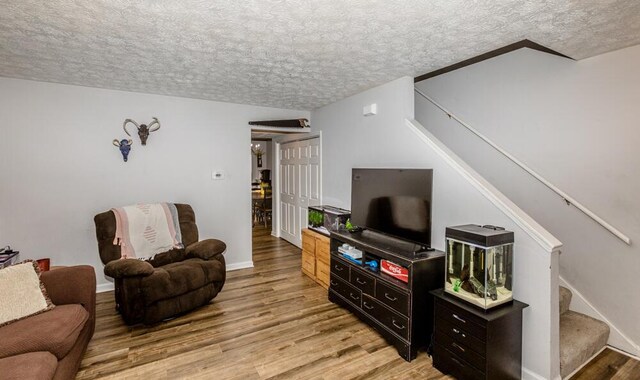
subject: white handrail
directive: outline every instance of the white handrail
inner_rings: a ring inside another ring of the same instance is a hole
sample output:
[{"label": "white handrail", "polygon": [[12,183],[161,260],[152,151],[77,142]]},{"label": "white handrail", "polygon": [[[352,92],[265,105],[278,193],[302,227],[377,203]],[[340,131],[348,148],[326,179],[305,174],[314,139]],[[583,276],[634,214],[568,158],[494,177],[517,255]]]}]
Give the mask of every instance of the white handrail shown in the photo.
[{"label": "white handrail", "polygon": [[405,119],[405,124],[413,132],[456,172],[510,219],[543,248],[546,252],[553,253],[561,249],[562,243],[533,219],[471,167],[440,141],[435,136],[416,120]]},{"label": "white handrail", "polygon": [[631,239],[577,201],[560,189],[548,181],[543,177],[511,154],[496,144],[474,128],[449,111],[426,94],[417,88],[414,88],[415,92],[417,93],[441,110],[450,118],[456,121],[506,157],[561,197],[568,205],[572,205],[599,224],[628,245],[631,245]]}]

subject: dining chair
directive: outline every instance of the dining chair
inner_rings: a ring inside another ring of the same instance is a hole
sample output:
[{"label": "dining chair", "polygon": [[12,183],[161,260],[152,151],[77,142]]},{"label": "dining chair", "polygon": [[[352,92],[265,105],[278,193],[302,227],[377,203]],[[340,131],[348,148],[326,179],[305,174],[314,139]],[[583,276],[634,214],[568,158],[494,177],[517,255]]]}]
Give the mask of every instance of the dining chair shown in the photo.
[{"label": "dining chair", "polygon": [[270,221],[272,217],[272,187],[264,188],[263,195],[261,199],[257,203],[257,208],[256,212],[258,219],[263,221],[265,228],[268,226],[268,221]]}]

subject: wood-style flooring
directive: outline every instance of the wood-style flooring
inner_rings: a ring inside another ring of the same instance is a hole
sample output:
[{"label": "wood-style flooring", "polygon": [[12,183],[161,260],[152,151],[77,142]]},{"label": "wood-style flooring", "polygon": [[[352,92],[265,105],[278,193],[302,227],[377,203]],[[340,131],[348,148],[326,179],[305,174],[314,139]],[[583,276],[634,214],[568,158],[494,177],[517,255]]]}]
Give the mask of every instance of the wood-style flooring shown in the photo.
[{"label": "wood-style flooring", "polygon": [[329,302],[326,290],[301,273],[300,250],[286,242],[269,235],[269,230],[256,226],[254,230],[253,251],[254,268],[228,272],[228,278],[222,291],[210,304],[184,316],[152,326],[126,326],[115,310],[112,291],[98,294],[96,331],[82,362],[76,379],[243,379],[450,379],[433,368],[430,358],[423,351],[409,364],[372,329],[345,310]]},{"label": "wood-style flooring", "polygon": [[601,380],[640,380],[640,361],[634,359],[628,356],[607,348],[606,348],[573,376],[572,375],[571,380],[590,380],[594,379]]}]

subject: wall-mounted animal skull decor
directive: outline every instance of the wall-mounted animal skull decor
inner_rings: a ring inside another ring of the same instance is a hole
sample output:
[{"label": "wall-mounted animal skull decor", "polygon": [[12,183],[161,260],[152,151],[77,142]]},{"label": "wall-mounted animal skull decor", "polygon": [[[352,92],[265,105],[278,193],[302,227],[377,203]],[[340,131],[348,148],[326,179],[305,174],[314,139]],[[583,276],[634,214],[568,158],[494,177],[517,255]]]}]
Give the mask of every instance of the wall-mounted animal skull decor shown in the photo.
[{"label": "wall-mounted animal skull decor", "polygon": [[119,141],[116,139],[113,140],[113,145],[114,145],[119,148],[120,151],[123,157],[124,162],[127,162],[129,153],[130,153],[131,147],[131,146],[133,142],[131,139],[123,139]]},{"label": "wall-mounted animal skull decor", "polygon": [[[135,125],[138,131],[138,134],[140,138],[142,146],[146,145],[147,138],[149,137],[150,132],[156,131],[160,128],[160,124],[157,118],[154,116],[152,122],[147,125],[143,124],[139,124],[131,119],[126,119],[123,124],[123,128],[126,134],[130,136],[132,135],[127,131],[126,126],[129,122]],[[155,128],[154,125],[158,125]]]}]

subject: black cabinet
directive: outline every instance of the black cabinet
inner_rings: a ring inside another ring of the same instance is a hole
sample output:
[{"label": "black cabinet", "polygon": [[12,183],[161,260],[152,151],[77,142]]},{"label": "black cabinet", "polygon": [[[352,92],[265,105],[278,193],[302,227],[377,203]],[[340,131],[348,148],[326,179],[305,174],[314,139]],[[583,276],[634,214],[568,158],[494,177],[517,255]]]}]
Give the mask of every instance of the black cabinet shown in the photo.
[{"label": "black cabinet", "polygon": [[486,311],[477,308],[455,298],[439,289],[431,292],[434,296],[434,317],[433,361],[434,367],[446,374],[450,374],[459,379],[521,379],[522,330],[522,310],[529,305],[518,301]]},{"label": "black cabinet", "polygon": [[[414,253],[412,243],[364,230],[356,233],[342,232],[331,232],[331,240],[329,300],[348,309],[379,332],[389,343],[394,345],[404,359],[409,361],[416,357],[418,349],[427,345],[432,332],[433,322],[433,301],[429,291],[441,287],[444,280],[444,253],[437,251]],[[365,263],[375,261],[380,268],[380,260],[387,260],[408,269],[408,281],[404,282],[374,269]],[[338,247],[345,243],[355,247],[363,252],[362,264],[350,261],[338,254]]]}]

